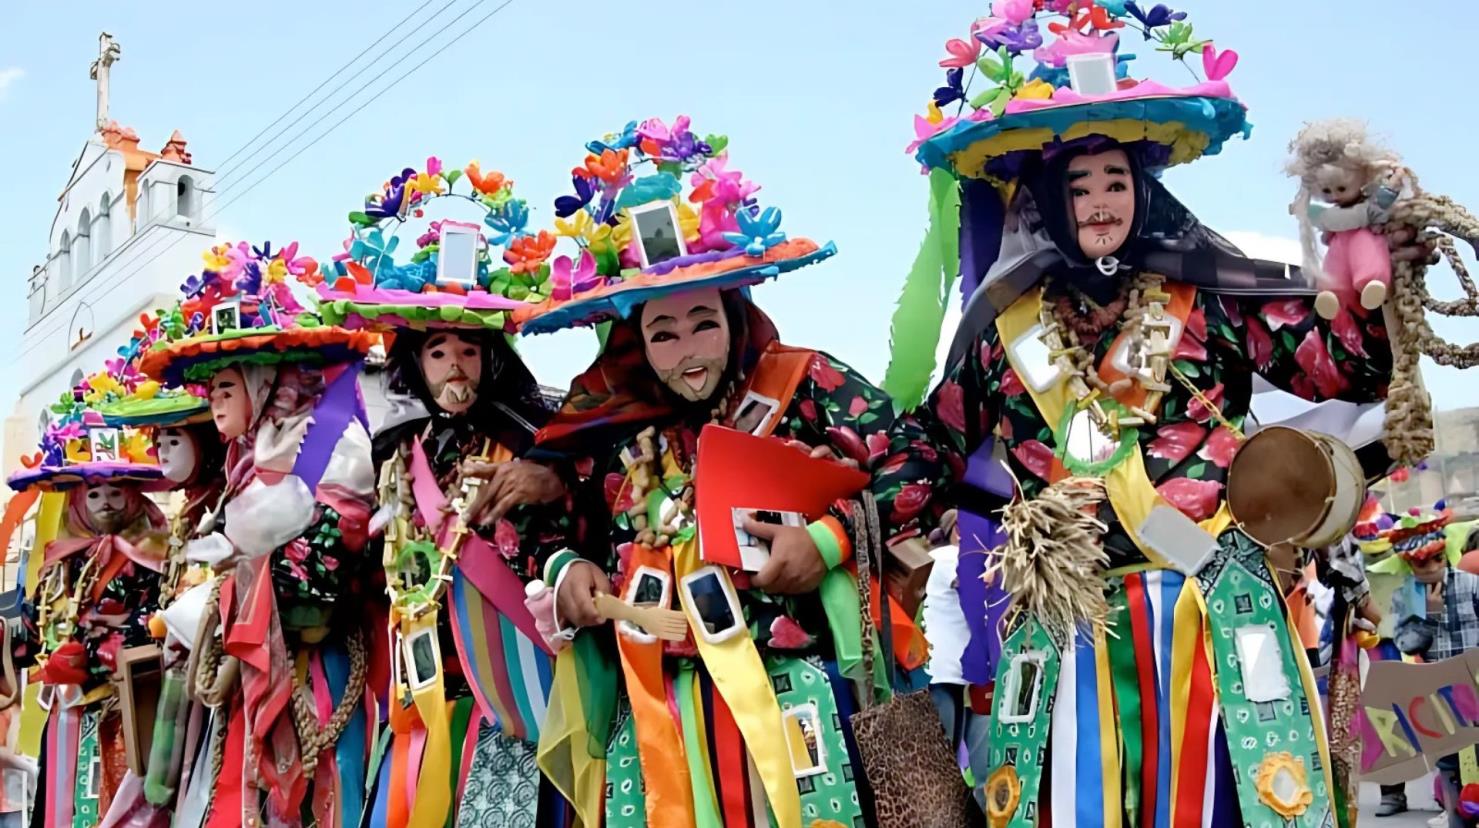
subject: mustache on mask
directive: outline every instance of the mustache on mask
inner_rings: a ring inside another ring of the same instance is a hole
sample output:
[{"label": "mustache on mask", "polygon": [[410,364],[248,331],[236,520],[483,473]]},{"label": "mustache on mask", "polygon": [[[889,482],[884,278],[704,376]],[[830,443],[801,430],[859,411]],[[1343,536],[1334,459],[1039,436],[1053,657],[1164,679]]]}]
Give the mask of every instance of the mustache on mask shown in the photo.
[{"label": "mustache on mask", "polygon": [[1086,219],[1078,222],[1078,227],[1101,224],[1110,224],[1114,226],[1118,226],[1124,223],[1123,219],[1106,211],[1101,210],[1093,213]]}]

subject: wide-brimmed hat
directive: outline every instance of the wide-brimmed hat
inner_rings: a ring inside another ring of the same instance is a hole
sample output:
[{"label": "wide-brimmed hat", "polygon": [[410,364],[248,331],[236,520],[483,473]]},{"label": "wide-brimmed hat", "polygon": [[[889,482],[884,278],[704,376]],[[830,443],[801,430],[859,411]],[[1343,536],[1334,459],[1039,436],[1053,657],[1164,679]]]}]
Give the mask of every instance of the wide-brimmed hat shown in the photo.
[{"label": "wide-brimmed hat", "polygon": [[[461,168],[447,168],[437,157],[429,157],[423,170],[407,167],[367,198],[362,208],[348,214],[352,229],[343,253],[334,258],[334,277],[318,286],[319,309],[325,323],[385,332],[406,328],[482,328],[512,333],[512,311],[548,297],[549,257],[555,242],[549,232],[529,232],[530,211],[526,202],[514,195],[513,182],[498,171],[483,172],[477,160]],[[468,203],[482,213],[477,223],[460,222],[447,217],[434,220],[415,241],[417,251],[405,261],[396,262],[395,253],[402,240],[397,234],[412,219],[426,218],[433,205],[442,208]],[[468,192],[457,191],[464,181]],[[456,245],[450,253],[441,248]]]},{"label": "wide-brimmed hat", "polygon": [[[1219,51],[1212,41],[1198,37],[1186,15],[1161,3],[1149,8],[1132,0],[998,0],[990,5],[991,15],[975,20],[966,39],[950,39],[940,66],[946,70],[946,84],[935,91],[926,115],[915,117],[916,140],[907,148],[926,168],[947,170],[959,178],[983,178],[1006,184],[1016,178],[1026,159],[1063,144],[1098,135],[1139,149],[1147,166],[1159,169],[1219,152],[1226,140],[1251,133],[1245,109],[1225,80],[1239,60],[1236,51]],[[1130,77],[1134,34],[1141,34],[1143,47],[1169,55],[1189,72],[1194,82],[1184,86]]]},{"label": "wide-brimmed hat", "polygon": [[780,230],[782,214],[777,207],[763,207],[754,197],[759,187],[728,166],[727,137],[694,134],[687,116],[679,116],[671,126],[656,118],[628,123],[622,131],[587,143],[584,161],[572,171],[573,192],[555,200],[554,236],[567,240],[572,248],[552,261],[548,300],[514,312],[515,324],[524,333],[544,333],[628,316],[634,307],[665,295],[700,288],[744,288],[835,255],[835,245],[787,235]]},{"label": "wide-brimmed hat", "polygon": [[98,410],[101,406],[121,399],[137,391],[140,384],[151,384],[134,373],[118,374],[121,361],[110,361],[109,368],[86,378],[49,408],[51,417],[41,439],[38,451],[30,456],[21,458],[22,468],[8,479],[9,485],[18,492],[37,487],[44,491],[61,491],[77,486],[111,482],[126,482],[140,484],[147,488],[168,486],[158,465],[150,436],[145,432],[110,424]]},{"label": "wide-brimmed hat", "polygon": [[161,312],[153,322],[162,332],[142,353],[138,364],[142,372],[173,387],[202,382],[225,367],[244,363],[272,365],[283,363],[334,364],[363,358],[377,339],[373,334],[326,324],[296,300],[288,284],[290,279],[312,287],[323,281],[316,260],[298,256],[296,242],[274,252],[270,243],[257,247],[242,242],[218,244],[205,254],[205,268],[182,285],[183,298],[173,310]]}]

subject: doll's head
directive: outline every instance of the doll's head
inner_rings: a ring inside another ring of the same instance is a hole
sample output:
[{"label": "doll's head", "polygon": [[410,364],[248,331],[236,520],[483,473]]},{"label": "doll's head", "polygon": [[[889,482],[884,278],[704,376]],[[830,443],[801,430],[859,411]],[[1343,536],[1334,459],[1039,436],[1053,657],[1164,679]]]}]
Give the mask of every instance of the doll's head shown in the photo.
[{"label": "doll's head", "polygon": [[1397,157],[1385,147],[1369,138],[1364,122],[1348,119],[1332,119],[1307,124],[1289,145],[1291,156],[1286,165],[1286,171],[1301,181],[1301,199],[1318,200],[1341,206],[1351,206],[1364,198],[1370,185],[1380,180],[1399,164]]}]

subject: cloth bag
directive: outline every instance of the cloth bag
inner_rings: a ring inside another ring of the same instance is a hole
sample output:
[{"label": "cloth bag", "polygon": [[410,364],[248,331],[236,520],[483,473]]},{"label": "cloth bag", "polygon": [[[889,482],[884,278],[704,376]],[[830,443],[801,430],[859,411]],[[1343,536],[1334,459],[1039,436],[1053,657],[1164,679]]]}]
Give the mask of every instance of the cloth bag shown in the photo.
[{"label": "cloth bag", "polygon": [[[903,695],[891,695],[891,680],[885,678],[881,688],[874,667],[871,582],[876,564],[881,595],[883,677],[892,676],[891,612],[883,577],[883,551],[877,508],[872,496],[864,491],[859,517],[854,523],[853,538],[862,611],[863,664],[866,677],[859,711],[850,720],[867,779],[874,793],[878,828],[958,828],[980,822],[971,805],[971,796],[955,760],[937,712],[927,690]],[[891,696],[886,702],[875,701],[878,690]]]}]

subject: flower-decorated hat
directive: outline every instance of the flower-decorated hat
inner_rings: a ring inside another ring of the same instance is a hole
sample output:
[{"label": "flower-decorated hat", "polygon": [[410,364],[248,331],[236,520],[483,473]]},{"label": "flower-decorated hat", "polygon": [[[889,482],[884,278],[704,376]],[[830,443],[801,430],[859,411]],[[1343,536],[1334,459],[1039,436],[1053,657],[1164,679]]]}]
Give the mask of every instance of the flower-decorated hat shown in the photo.
[{"label": "flower-decorated hat", "polygon": [[[946,84],[935,91],[926,115],[915,117],[916,139],[907,150],[928,168],[949,170],[956,176],[1008,182],[1018,177],[1023,159],[1060,143],[1098,135],[1141,148],[1150,168],[1174,165],[1219,152],[1226,139],[1250,133],[1245,107],[1235,98],[1226,80],[1238,61],[1236,51],[1218,51],[1211,41],[1197,36],[1185,12],[1133,0],[993,0],[989,15],[975,20],[966,39],[949,39],[941,65],[946,71]],[[1129,70],[1136,33],[1141,44],[1183,63],[1193,82],[1187,86],[1131,78]],[[1199,58],[1200,74],[1188,59]],[[977,79],[991,85],[975,89]]]},{"label": "flower-decorated hat", "polygon": [[297,256],[296,242],[274,252],[269,242],[258,248],[243,242],[217,245],[204,255],[205,267],[199,276],[191,276],[182,286],[184,297],[173,310],[160,312],[157,324],[163,331],[142,353],[139,369],[148,376],[172,386],[203,382],[222,368],[240,363],[267,364],[292,363],[332,364],[362,358],[374,343],[375,334],[328,325],[300,304],[289,287],[289,277],[311,287],[323,281],[316,260]]},{"label": "flower-decorated hat", "polygon": [[[530,213],[527,202],[514,196],[513,182],[497,171],[483,172],[477,160],[459,169],[447,169],[437,157],[430,157],[422,171],[406,168],[365,199],[363,208],[348,214],[352,229],[343,253],[335,257],[335,279],[318,284],[319,308],[325,322],[350,328],[389,331],[399,328],[482,328],[511,332],[513,310],[546,298],[550,271],[547,261],[555,241],[548,231],[528,232]],[[394,254],[402,239],[396,234],[411,219],[424,217],[432,202],[443,199],[443,207],[466,201],[482,213],[478,223],[442,219],[431,221],[428,230],[415,239],[416,253],[398,264]],[[468,192],[457,192],[458,185],[465,180]],[[502,248],[500,260],[495,260],[493,251]]]},{"label": "flower-decorated hat", "polygon": [[133,428],[178,426],[210,421],[209,404],[203,389],[197,385],[169,387],[146,377],[138,368],[143,355],[166,333],[158,315],[141,314],[140,324],[127,344],[119,348],[117,358],[107,362],[106,366],[111,384],[102,380],[93,384],[93,389],[104,388],[106,392],[92,405],[108,426]]},{"label": "flower-decorated hat", "polygon": [[807,238],[790,238],[780,230],[781,212],[776,206],[762,208],[753,196],[760,188],[728,165],[727,137],[695,135],[686,116],[679,116],[671,126],[656,118],[627,124],[622,131],[588,143],[583,163],[572,171],[573,193],[555,200],[555,235],[572,241],[575,249],[552,260],[548,300],[515,312],[516,324],[523,333],[543,333],[627,316],[634,307],[669,293],[705,287],[735,288],[750,286],[836,254],[833,243],[819,244]]},{"label": "flower-decorated hat", "polygon": [[112,361],[109,369],[86,378],[49,408],[53,416],[43,435],[38,453],[21,459],[24,468],[9,477],[8,483],[16,492],[38,487],[44,491],[59,491],[77,486],[111,482],[130,482],[151,485],[168,486],[154,456],[153,446],[146,433],[110,425],[99,411],[101,406],[136,393],[140,385],[150,383],[135,373],[119,375],[113,369],[123,366],[121,361]]},{"label": "flower-decorated hat", "polygon": [[1372,572],[1391,574],[1403,574],[1410,571],[1410,563],[1424,561],[1440,555],[1445,557],[1450,565],[1456,565],[1462,556],[1470,525],[1453,523],[1453,511],[1441,499],[1430,509],[1413,508],[1406,514],[1379,521],[1382,526],[1371,539],[1361,543],[1363,552],[1390,553],[1388,557],[1367,567]]}]

